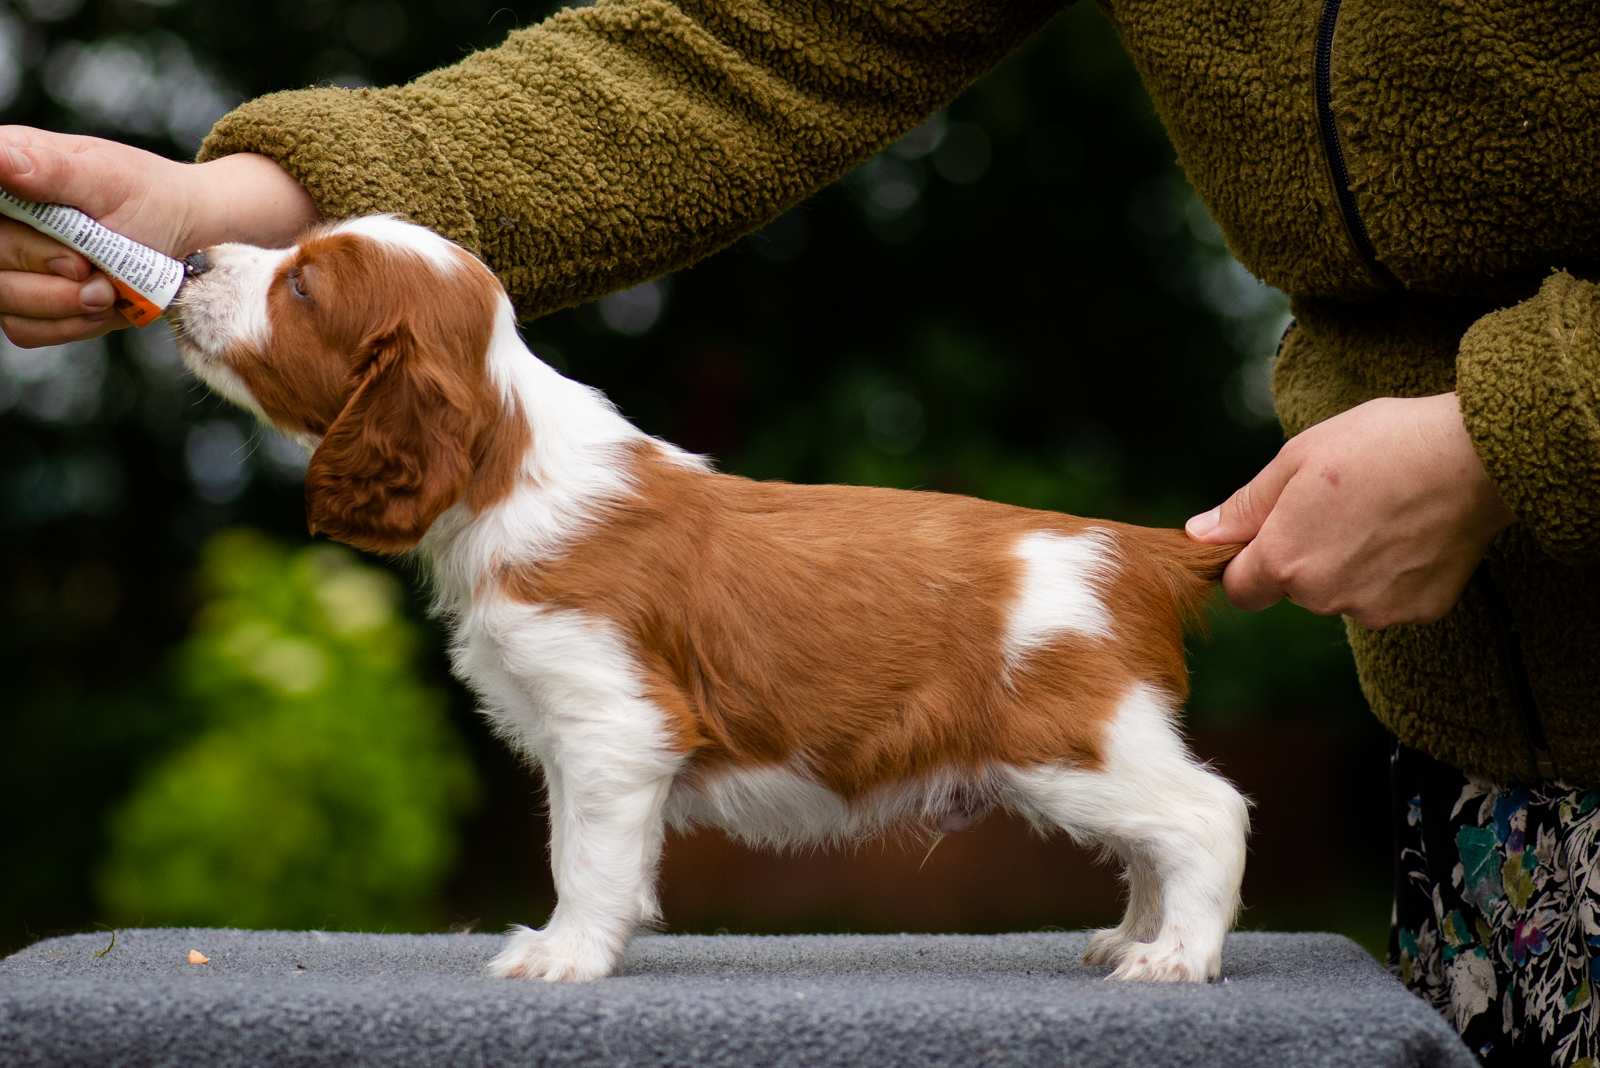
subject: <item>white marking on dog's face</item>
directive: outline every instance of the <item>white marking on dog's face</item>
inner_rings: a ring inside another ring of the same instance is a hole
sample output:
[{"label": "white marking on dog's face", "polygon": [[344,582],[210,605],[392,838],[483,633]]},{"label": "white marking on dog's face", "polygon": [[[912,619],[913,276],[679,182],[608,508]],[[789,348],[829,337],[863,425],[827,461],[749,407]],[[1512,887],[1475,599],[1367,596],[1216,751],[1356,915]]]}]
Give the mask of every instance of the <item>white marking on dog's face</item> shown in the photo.
[{"label": "white marking on dog's face", "polygon": [[227,361],[229,351],[239,348],[264,349],[272,335],[267,296],[278,269],[295,249],[268,250],[240,244],[224,244],[207,250],[210,267],[202,274],[186,280],[169,310],[174,337],[184,362],[197,377],[216,392],[265,418],[255,397]]},{"label": "white marking on dog's face", "polygon": [[1022,565],[1016,600],[1012,608],[1004,643],[1005,659],[1013,668],[1035,650],[1066,634],[1110,639],[1113,621],[1100,593],[1115,570],[1116,548],[1109,532],[1092,529],[1076,536],[1035,531],[1020,538],[1012,551]]},{"label": "white marking on dog's face", "polygon": [[459,247],[436,233],[391,215],[374,215],[360,217],[340,222],[328,230],[328,234],[350,234],[363,237],[420,256],[441,272],[450,273],[466,268],[470,261]]}]

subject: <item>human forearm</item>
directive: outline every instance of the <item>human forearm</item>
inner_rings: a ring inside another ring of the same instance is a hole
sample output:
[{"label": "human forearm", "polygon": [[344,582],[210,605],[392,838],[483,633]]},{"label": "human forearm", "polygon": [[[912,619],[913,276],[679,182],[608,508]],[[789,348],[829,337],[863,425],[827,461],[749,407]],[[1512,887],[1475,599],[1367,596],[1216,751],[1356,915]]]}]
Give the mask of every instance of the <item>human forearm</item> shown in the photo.
[{"label": "human forearm", "polygon": [[[388,211],[425,224],[475,250],[500,273],[525,316],[541,314],[691,263],[754,228],[839,175],[952,97],[1047,19],[1064,0],[901,0],[900,4],[763,0],[610,0],[588,9],[566,11],[492,49],[402,87],[384,90],[311,90],[273,95],[245,105],[220,122],[193,166],[112,142],[18,127],[0,128],[0,184],[21,197],[75,205],[118,232],[176,256],[222,240],[282,246],[315,220]],[[80,257],[15,222],[0,219],[0,327],[19,345],[50,344],[94,336],[126,323],[112,309],[112,287]]]},{"label": "human forearm", "polygon": [[328,89],[279,94],[246,104],[219,123],[200,158],[247,150],[271,156],[297,178],[329,217],[395,210],[473,248],[500,273],[526,317],[576,303],[689,263],[727,244],[835,178],[950,99],[1046,20],[1062,0],[913,0],[902,5],[711,0],[618,0],[560,14],[456,65],[395,89],[350,91]]},{"label": "human forearm", "polygon": [[301,232],[322,218],[307,190],[271,159],[257,154],[240,153],[199,164],[185,165],[192,195],[181,240],[173,254],[177,255],[222,242],[235,241],[273,248],[290,246]]}]

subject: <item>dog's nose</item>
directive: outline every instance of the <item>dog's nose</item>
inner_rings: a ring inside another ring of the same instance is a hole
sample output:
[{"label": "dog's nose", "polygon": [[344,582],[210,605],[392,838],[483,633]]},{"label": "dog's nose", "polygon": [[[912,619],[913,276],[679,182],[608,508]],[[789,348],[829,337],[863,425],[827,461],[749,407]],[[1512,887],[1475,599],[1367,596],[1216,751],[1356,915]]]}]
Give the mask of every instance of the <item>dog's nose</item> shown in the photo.
[{"label": "dog's nose", "polygon": [[212,266],[210,259],[204,251],[192,253],[184,258],[185,271],[186,277],[195,277],[206,273]]}]

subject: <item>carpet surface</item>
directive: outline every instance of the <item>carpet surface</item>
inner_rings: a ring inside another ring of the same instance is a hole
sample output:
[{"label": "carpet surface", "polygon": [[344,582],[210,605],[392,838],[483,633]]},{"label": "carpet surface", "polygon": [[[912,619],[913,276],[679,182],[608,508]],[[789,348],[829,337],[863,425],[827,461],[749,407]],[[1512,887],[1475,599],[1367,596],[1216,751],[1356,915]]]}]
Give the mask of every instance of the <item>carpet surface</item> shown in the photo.
[{"label": "carpet surface", "polygon": [[[1054,933],[984,936],[649,936],[634,941],[620,976],[579,986],[488,979],[482,968],[502,942],[494,935],[392,935],[185,929],[120,930],[109,954],[107,934],[50,938],[0,961],[0,1066],[448,1066],[849,1066],[1219,1066],[1471,1066],[1477,1062],[1443,1021],[1351,942],[1339,936],[1241,933],[1227,939],[1223,982],[1203,985],[1104,983],[1105,970],[1079,964],[1087,935]],[[207,964],[188,964],[191,949],[211,958]]]}]

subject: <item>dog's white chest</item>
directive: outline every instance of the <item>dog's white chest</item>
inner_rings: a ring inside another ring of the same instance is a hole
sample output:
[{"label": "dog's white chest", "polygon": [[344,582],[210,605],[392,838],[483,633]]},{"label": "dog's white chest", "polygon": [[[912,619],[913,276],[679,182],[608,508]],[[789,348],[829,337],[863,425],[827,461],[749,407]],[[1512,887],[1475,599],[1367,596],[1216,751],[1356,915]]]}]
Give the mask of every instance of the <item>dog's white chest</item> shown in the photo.
[{"label": "dog's white chest", "polygon": [[573,610],[499,600],[474,605],[457,627],[451,656],[457,675],[479,695],[496,730],[526,752],[545,763],[575,746],[592,746],[627,763],[675,764],[681,759],[672,753],[670,728],[659,709],[644,697],[643,672],[610,621]]}]

